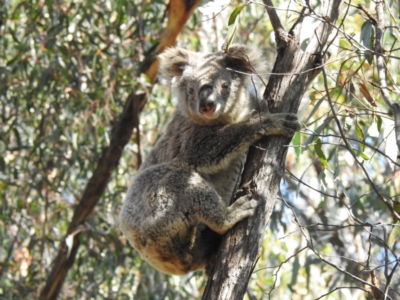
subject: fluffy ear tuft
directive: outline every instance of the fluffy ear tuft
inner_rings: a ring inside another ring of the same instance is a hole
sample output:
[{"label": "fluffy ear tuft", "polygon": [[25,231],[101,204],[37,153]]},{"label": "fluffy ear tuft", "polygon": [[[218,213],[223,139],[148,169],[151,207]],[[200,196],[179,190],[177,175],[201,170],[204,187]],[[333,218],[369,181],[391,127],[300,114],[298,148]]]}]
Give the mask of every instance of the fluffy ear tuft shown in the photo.
[{"label": "fluffy ear tuft", "polygon": [[265,72],[266,68],[266,64],[262,56],[261,52],[253,48],[251,48],[245,45],[233,44],[229,48],[225,54],[225,58],[226,66],[232,69],[244,72],[249,73],[257,74]]},{"label": "fluffy ear tuft", "polygon": [[162,53],[158,56],[159,62],[159,74],[166,79],[170,80],[176,76],[181,76],[184,70],[189,64],[192,57],[197,55],[196,53],[192,52],[179,48],[168,48]]}]

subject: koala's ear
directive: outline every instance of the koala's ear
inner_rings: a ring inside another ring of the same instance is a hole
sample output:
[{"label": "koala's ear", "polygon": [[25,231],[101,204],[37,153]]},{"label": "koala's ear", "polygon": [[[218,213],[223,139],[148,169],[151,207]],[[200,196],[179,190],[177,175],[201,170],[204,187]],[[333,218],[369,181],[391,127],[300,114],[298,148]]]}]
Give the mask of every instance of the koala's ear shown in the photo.
[{"label": "koala's ear", "polygon": [[229,48],[225,54],[225,58],[226,66],[229,68],[240,71],[248,73],[252,73],[257,74],[262,73],[266,71],[266,64],[262,56],[261,52],[253,48],[251,48],[245,45],[233,44]]},{"label": "koala's ear", "polygon": [[161,76],[169,80],[176,76],[181,76],[184,70],[189,64],[192,55],[196,54],[195,53],[179,48],[167,48],[163,53],[158,56],[159,62],[159,72]]}]

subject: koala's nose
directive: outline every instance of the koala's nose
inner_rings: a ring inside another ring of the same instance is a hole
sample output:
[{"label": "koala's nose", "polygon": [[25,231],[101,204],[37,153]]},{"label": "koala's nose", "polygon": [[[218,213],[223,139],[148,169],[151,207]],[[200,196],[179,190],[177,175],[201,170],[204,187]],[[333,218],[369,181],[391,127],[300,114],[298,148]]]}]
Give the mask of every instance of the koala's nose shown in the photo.
[{"label": "koala's nose", "polygon": [[199,107],[199,112],[202,114],[208,115],[214,113],[216,109],[216,105],[213,103],[214,104],[204,105]]},{"label": "koala's nose", "polygon": [[211,114],[215,112],[216,108],[214,96],[213,91],[213,87],[209,85],[205,85],[200,89],[199,94],[199,101],[200,99],[199,106],[199,112],[202,114]]}]

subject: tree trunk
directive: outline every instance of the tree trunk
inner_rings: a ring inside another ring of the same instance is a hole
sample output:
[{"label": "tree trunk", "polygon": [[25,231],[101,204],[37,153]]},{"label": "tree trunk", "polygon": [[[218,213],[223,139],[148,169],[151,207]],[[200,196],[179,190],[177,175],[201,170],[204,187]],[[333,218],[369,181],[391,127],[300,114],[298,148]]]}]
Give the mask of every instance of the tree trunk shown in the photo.
[{"label": "tree trunk", "polygon": [[[280,136],[265,138],[257,147],[251,147],[245,165],[239,190],[242,191],[250,188],[254,198],[262,201],[256,215],[239,223],[225,235],[221,245],[213,268],[210,274],[202,299],[230,300],[235,299],[243,299],[255,262],[259,250],[279,191],[280,182],[284,172],[287,149],[290,139]],[[272,73],[280,75],[271,75],[263,97],[267,102],[271,113],[282,112],[289,112],[296,113],[307,85],[312,81],[319,72],[326,49],[324,49],[329,35],[338,17],[341,0],[325,1],[324,14],[318,19],[323,19],[315,31],[305,51],[301,51],[299,39],[304,16],[312,11],[308,9],[304,9],[290,31],[286,32],[282,26],[270,0],[264,0],[275,32],[278,47],[276,60]],[[239,197],[237,192],[235,199]]]}]

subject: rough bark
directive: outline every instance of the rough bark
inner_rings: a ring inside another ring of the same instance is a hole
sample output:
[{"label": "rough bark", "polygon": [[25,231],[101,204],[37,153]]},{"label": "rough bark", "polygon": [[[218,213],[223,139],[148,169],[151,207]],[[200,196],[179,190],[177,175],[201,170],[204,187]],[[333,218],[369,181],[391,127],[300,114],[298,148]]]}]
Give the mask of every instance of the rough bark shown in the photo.
[{"label": "rough bark", "polygon": [[[103,154],[97,164],[92,176],[88,182],[79,203],[76,207],[66,235],[60,246],[59,251],[53,262],[51,271],[48,277],[40,296],[41,299],[57,299],[65,279],[69,270],[73,264],[80,245],[80,236],[83,232],[80,227],[86,222],[91,215],[106,187],[113,171],[118,164],[124,148],[130,139],[133,129],[138,123],[140,114],[147,100],[148,93],[137,94],[134,88],[132,93],[128,97],[124,109],[111,133],[110,144],[104,149]],[[200,2],[200,0],[172,0],[169,2],[168,19],[166,27],[161,38],[156,47],[153,47],[146,55],[146,59],[142,64],[139,73],[144,73],[153,82],[155,81],[158,68],[158,64],[156,56],[166,48],[174,45],[177,37],[181,31],[187,20]],[[72,243],[67,244],[67,238],[72,238]]]},{"label": "rough bark", "polygon": [[[287,149],[290,139],[278,136],[261,141],[259,147],[251,147],[245,165],[239,190],[251,190],[253,197],[262,201],[256,215],[239,223],[225,235],[218,253],[214,267],[211,271],[204,294],[202,299],[216,299],[220,300],[243,299],[255,262],[259,250],[278,194],[281,179],[284,174],[285,161]],[[283,112],[296,112],[307,85],[316,75],[324,55],[323,51],[332,28],[329,23],[334,24],[338,17],[340,5],[342,1],[336,0],[325,1],[324,19],[316,30],[305,51],[300,50],[299,38],[304,15],[310,12],[306,8],[288,33],[284,30],[275,12],[271,1],[265,0],[277,40],[277,57],[272,72],[280,75],[272,75],[264,93],[264,100],[268,102],[270,113]],[[240,193],[236,194],[234,199],[237,199]]]}]

